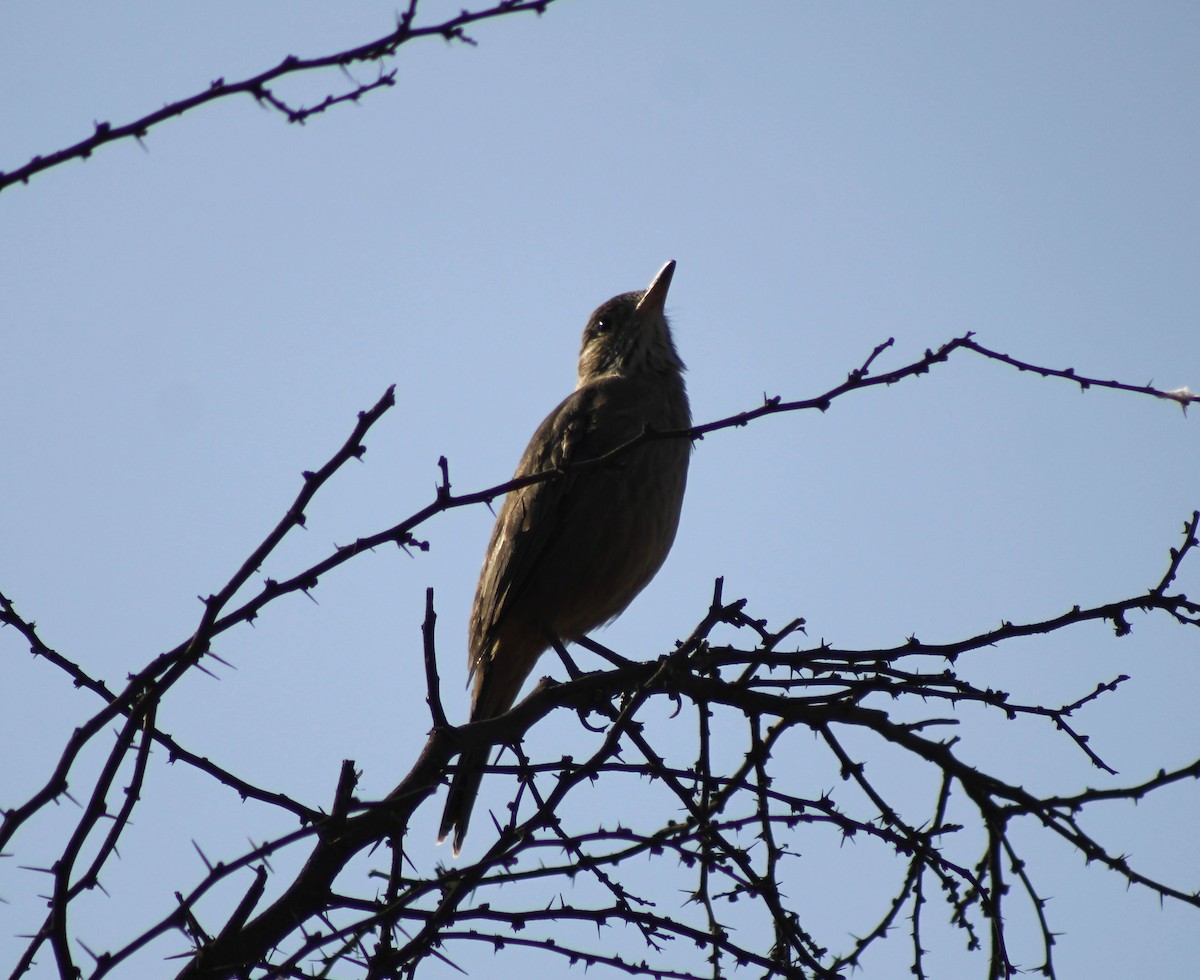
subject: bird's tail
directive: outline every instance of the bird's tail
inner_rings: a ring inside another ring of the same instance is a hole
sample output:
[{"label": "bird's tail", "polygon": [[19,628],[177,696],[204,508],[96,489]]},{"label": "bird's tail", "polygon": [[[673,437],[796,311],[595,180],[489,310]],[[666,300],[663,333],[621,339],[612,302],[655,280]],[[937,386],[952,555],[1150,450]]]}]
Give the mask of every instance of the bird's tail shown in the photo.
[{"label": "bird's tail", "polygon": [[455,859],[459,856],[482,779],[484,769],[488,761],[492,745],[467,748],[460,757],[456,773],[451,783],[436,843],[441,844],[453,830],[452,852]]},{"label": "bird's tail", "polygon": [[[511,708],[541,649],[534,647],[515,647],[496,652],[476,670],[470,719],[472,723],[497,717]],[[492,744],[466,746],[460,756],[456,773],[451,782],[437,840],[440,845],[454,829],[452,849],[454,858],[459,856],[485,769],[492,751]]]}]

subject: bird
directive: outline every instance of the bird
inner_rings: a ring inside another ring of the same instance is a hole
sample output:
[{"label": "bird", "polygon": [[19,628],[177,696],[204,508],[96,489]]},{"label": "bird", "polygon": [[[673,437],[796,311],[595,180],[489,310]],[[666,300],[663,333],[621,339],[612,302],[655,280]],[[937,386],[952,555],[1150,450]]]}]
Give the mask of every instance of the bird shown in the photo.
[{"label": "bird", "polygon": [[[502,504],[486,551],[468,626],[468,685],[473,683],[471,723],[498,717],[510,708],[540,656],[554,644],[574,641],[616,618],[657,573],[675,541],[686,484],[692,442],[686,438],[650,439],[593,466],[579,467],[636,439],[647,431],[685,430],[691,427],[691,413],[680,360],[663,306],[676,268],[673,260],[666,263],[645,290],[617,295],[594,310],[583,331],[576,388],[545,418],[532,437],[514,473],[514,479],[555,470],[555,477],[509,492]],[[459,857],[491,746],[468,747],[462,752],[448,795],[437,841],[440,845],[453,831],[452,855]]]}]

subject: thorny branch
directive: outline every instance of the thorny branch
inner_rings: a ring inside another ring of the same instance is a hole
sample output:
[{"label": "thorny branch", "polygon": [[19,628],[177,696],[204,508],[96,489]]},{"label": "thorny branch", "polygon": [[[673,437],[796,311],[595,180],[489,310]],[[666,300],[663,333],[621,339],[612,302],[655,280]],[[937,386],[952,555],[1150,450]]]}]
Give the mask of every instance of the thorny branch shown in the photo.
[{"label": "thorny branch", "polygon": [[[955,663],[1031,635],[1053,635],[1101,619],[1125,636],[1133,611],[1164,615],[1181,627],[1200,627],[1200,605],[1172,590],[1196,544],[1200,514],[1192,513],[1158,583],[1143,593],[1036,621],[1013,621],[948,644],[926,644],[914,637],[885,650],[794,647],[803,619],[774,630],[716,589],[709,609],[689,638],[655,661],[637,662],[608,651],[608,669],[543,683],[507,716],[475,725],[450,727],[441,708],[431,592],[427,596],[423,649],[433,731],[408,775],[380,802],[358,800],[354,765],[346,762],[330,812],[247,782],[188,751],[157,727],[158,708],[177,682],[211,655],[214,639],[288,593],[314,590],[323,576],[381,543],[426,550],[412,533],[441,512],[486,502],[529,482],[559,478],[555,471],[456,496],[444,458],[435,499],[395,526],[364,536],[283,582],[268,579],[251,599],[230,610],[232,600],[303,517],[314,496],[347,461],[364,457],[366,434],[394,403],[389,389],[324,466],[304,476],[302,489],[277,525],[220,590],[205,599],[200,623],[184,642],[152,660],[116,691],[43,642],[35,626],[0,595],[0,622],[17,630],[33,653],[103,699],[104,706],[72,735],[45,784],[22,805],[2,811],[0,849],[12,848],[21,830],[67,792],[68,779],[90,784],[72,833],[52,869],[48,914],[11,974],[23,976],[46,945],[61,977],[103,977],[172,931],[184,938],[187,977],[288,976],[341,963],[369,977],[412,975],[428,956],[450,963],[467,947],[523,945],[563,959],[632,974],[671,977],[723,976],[741,964],[770,977],[843,977],[906,919],[915,977],[924,977],[927,936],[939,893],[945,921],[975,950],[989,945],[988,977],[1011,976],[1021,965],[1005,925],[1007,905],[1024,900],[1042,930],[1039,971],[1054,978],[1053,927],[1036,880],[1010,829],[1030,820],[1129,883],[1168,899],[1200,908],[1196,891],[1154,876],[1084,828],[1080,815],[1111,800],[1138,800],[1181,781],[1200,779],[1200,760],[1127,783],[1041,796],[964,761],[956,739],[940,740],[948,709],[971,703],[1015,723],[1046,724],[1079,749],[1081,759],[1108,778],[1116,775],[1081,730],[1079,717],[1097,698],[1117,696],[1125,676],[1085,683],[1074,699],[1057,707],[1025,702],[1007,692],[977,686],[955,673]],[[153,743],[219,783],[297,818],[299,828],[216,863],[125,946],[77,962],[72,914],[80,895],[96,887],[154,776]],[[837,952],[809,928],[797,904],[801,830],[867,841],[898,861],[897,889],[849,948]],[[512,786],[512,803],[496,813],[484,856],[462,868],[431,867],[422,841],[405,849],[409,820],[441,783],[456,752],[474,742],[509,745],[518,764],[493,766],[492,783]],[[772,397],[755,409],[682,432],[644,432],[611,456],[649,439],[693,438],[783,412],[829,409],[839,397],[923,375],[961,349],[1051,378],[1172,400],[1185,407],[1197,397],[1031,365],[980,346],[969,333],[893,371],[870,373],[892,341],[880,345],[844,382],[813,398],[788,402]],[[867,761],[846,746],[848,734],[869,735],[937,776],[928,801],[898,798],[868,775]],[[581,738],[595,742],[581,758],[533,759],[519,746],[528,731],[561,707],[579,712]],[[648,788],[666,801],[612,822],[582,820],[567,801],[609,784]],[[688,760],[672,760],[647,717],[663,701],[696,711],[696,753]],[[804,732],[807,747],[822,743],[843,789],[816,791],[778,761]],[[630,927],[654,962],[610,949],[598,954],[573,926]],[[201,927],[197,908],[220,884],[249,872],[251,878],[217,930]],[[271,903],[262,908],[272,856],[307,847],[305,866]],[[381,892],[362,881],[354,894],[339,877],[353,857],[382,844]],[[80,757],[115,724],[99,774],[87,777]],[[733,763],[713,751],[715,731],[728,746],[741,729],[746,749]],[[637,870],[649,860],[678,891],[650,886]],[[746,919],[763,921],[772,941],[758,945]],[[973,814],[974,825],[948,821],[951,803]],[[700,951],[702,962],[678,954],[679,938]],[[596,891],[562,891],[583,875]]]},{"label": "thorny branch", "polygon": [[[170,103],[131,122],[115,125],[107,121],[95,122],[92,134],[55,152],[37,156],[8,173],[0,172],[0,192],[16,183],[27,183],[34,175],[72,160],[86,159],[106,144],[129,139],[143,141],[152,129],[166,121],[217,101],[244,94],[279,112],[291,123],[304,124],[309,118],[342,103],[357,102],[369,92],[396,85],[396,70],[385,70],[381,64],[395,55],[402,45],[423,38],[441,38],[447,42],[459,42],[474,46],[476,42],[467,32],[473,25],[509,14],[526,13],[542,14],[557,0],[504,0],[476,11],[462,10],[455,16],[429,26],[414,26],[420,0],[409,0],[406,9],[399,15],[394,29],[377,38],[339,52],[307,58],[288,55],[275,66],[236,82],[217,77],[202,91]],[[278,84],[301,73],[325,71],[337,68],[350,83],[350,89],[337,95],[331,94],[312,106],[294,107],[278,92]],[[356,81],[349,71],[352,66],[373,63],[380,65],[376,78],[365,82]]]}]

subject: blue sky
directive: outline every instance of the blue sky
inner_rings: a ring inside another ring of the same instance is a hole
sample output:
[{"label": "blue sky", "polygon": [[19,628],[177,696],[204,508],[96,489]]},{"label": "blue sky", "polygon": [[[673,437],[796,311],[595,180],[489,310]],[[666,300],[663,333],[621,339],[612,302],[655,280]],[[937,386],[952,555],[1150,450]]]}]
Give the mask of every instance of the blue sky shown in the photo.
[{"label": "blue sky", "polygon": [[[323,557],[332,545],[391,525],[431,500],[441,454],[461,492],[502,482],[540,418],[572,387],[580,331],[589,311],[612,294],[644,286],[667,258],[678,260],[669,305],[698,423],[758,405],[764,394],[803,399],[834,386],[888,336],[897,343],[876,367],[898,366],[970,329],[986,345],[1036,363],[1137,383],[1200,388],[1200,10],[1187,4],[746,4],[565,0],[541,17],[511,17],[474,29],[478,48],[432,40],[402,49],[397,86],[294,127],[247,99],[212,105],[151,132],[145,146],[117,144],[0,194],[0,418],[0,588],[59,650],[111,684],[191,633],[201,607],[284,512],[304,471],[323,463],[390,383],[398,405],[372,432],[365,461],[341,474],[263,573],[279,578]],[[805,615],[811,638],[853,647],[948,639],[1134,594],[1157,581],[1199,496],[1196,422],[1167,403],[1044,380],[963,354],[924,378],[709,437],[697,446],[679,538],[663,573],[601,639],[630,656],[656,656],[703,616],[715,577],[774,623]],[[300,798],[328,800],[341,758],[359,762],[365,793],[384,793],[409,767],[428,727],[418,663],[424,588],[436,589],[447,708],[464,717],[464,625],[492,515],[477,507],[442,516],[425,529],[429,554],[376,553],[329,576],[313,598],[289,598],[217,648],[237,669],[182,684],[159,718],[185,745]],[[98,119],[122,124],[208,85],[385,34],[395,17],[386,4],[57,5],[10,3],[0,9],[0,171],[85,137]],[[1133,680],[1080,719],[1124,784],[1200,756],[1195,635],[1146,618],[1119,642],[1105,626],[987,653],[959,666],[973,679],[1058,705],[1123,672]],[[1061,976],[1186,975],[1200,954],[1194,915],[1124,886],[1029,830],[1030,859],[1043,860]],[[223,856],[282,827],[185,773],[163,767],[152,776],[141,821],[108,885],[135,924],[201,873],[189,840]],[[0,632],[0,806],[23,801],[97,702]],[[1096,815],[1097,833],[1186,889],[1200,885],[1193,786]],[[972,758],[1070,792],[1107,779],[1045,730],[983,725]],[[8,963],[42,913],[27,874],[6,861],[0,874],[0,961]],[[813,841],[808,876],[829,900],[829,943],[843,939],[854,894],[825,892],[845,871]],[[64,805],[18,840],[21,865],[50,860],[71,815]],[[334,74],[281,84],[280,96],[310,103],[345,84]],[[82,930],[101,946],[114,935],[99,895]],[[868,964],[883,977],[908,963],[900,937]],[[180,805],[200,820],[170,826]],[[461,5],[428,3],[429,20]]]}]

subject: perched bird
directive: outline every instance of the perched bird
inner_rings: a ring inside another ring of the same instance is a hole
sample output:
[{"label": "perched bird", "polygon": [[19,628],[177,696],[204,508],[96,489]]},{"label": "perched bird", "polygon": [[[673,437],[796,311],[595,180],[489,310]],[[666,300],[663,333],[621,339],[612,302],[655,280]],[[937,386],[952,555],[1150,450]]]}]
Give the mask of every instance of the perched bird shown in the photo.
[{"label": "perched bird", "polygon": [[[541,654],[556,641],[572,641],[618,616],[659,570],[674,541],[684,494],[691,446],[685,438],[648,441],[601,464],[577,469],[572,466],[603,455],[635,439],[647,429],[660,431],[690,427],[691,415],[683,377],[684,366],[675,348],[663,308],[676,264],[670,260],[643,292],[624,293],[605,302],[591,315],[583,334],[576,388],[538,427],[520,461],[514,478],[561,469],[561,475],[508,493],[499,514],[485,556],[470,619],[468,661],[474,683],[471,722],[494,718],[509,709]],[[487,747],[464,750],[450,788],[437,842],[441,843],[453,831],[453,854],[459,856],[489,752]]]}]

